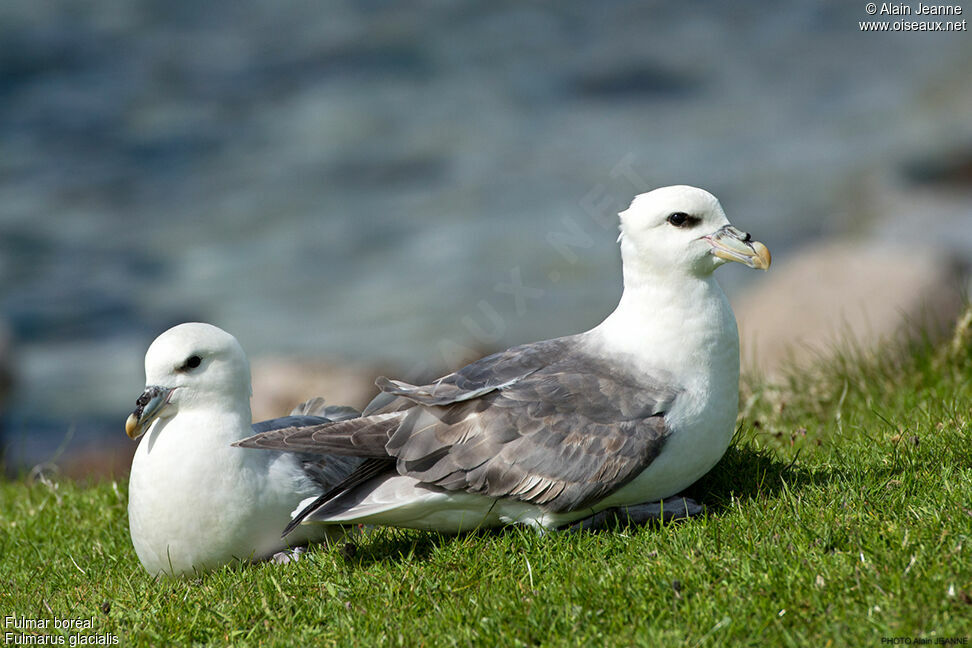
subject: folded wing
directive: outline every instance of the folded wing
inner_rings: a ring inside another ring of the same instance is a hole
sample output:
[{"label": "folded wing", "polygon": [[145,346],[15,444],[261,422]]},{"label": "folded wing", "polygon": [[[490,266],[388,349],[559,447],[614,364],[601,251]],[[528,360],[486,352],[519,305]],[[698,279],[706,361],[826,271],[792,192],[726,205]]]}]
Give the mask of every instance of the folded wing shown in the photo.
[{"label": "folded wing", "polygon": [[[270,431],[239,443],[244,446],[315,453],[346,454],[378,460],[368,464],[372,477],[379,461],[421,482],[426,487],[511,498],[538,505],[552,512],[572,511],[603,498],[639,474],[659,453],[669,433],[663,417],[679,393],[676,388],[627,368],[624,359],[605,360],[587,352],[577,336],[519,346],[483,359],[429,385],[415,386],[380,378],[378,384],[383,392],[366,410],[362,417],[324,425],[298,426]],[[330,500],[342,493],[328,493]]]}]

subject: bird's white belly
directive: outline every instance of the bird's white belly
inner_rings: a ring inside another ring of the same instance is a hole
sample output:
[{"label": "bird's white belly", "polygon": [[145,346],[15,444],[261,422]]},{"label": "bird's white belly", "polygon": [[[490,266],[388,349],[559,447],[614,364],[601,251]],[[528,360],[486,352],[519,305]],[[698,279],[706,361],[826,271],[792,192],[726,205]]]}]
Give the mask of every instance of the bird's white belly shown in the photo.
[{"label": "bird's white belly", "polygon": [[214,448],[209,452],[187,452],[178,444],[166,443],[165,434],[156,439],[153,447],[150,433],[140,443],[133,461],[129,493],[129,519],[132,542],[140,561],[150,573],[188,574],[238,560],[262,559],[273,553],[321,535],[321,529],[304,529],[284,542],[279,535],[290,519],[290,512],[299,500],[308,493],[287,492],[270,487],[266,469],[258,471],[240,469],[238,455],[249,451],[232,448]]}]

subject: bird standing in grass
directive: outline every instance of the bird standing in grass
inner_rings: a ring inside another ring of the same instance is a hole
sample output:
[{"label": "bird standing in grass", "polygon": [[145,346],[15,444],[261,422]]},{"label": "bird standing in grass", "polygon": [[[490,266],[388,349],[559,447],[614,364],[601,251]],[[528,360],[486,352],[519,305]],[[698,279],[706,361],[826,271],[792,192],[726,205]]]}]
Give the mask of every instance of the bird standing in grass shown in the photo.
[{"label": "bird standing in grass", "polygon": [[734,314],[712,271],[729,260],[764,270],[771,264],[767,247],[730,225],[716,197],[696,187],[672,186],[638,196],[620,217],[624,291],[617,308],[600,324],[586,333],[519,346],[479,360],[424,387],[382,378],[377,383],[383,393],[358,418],[332,423],[276,427],[238,443],[239,447],[364,457],[366,461],[328,493],[308,498],[287,531],[305,528],[306,523],[340,524],[367,523],[453,532],[516,522],[552,530],[615,507],[630,507],[665,499],[686,488],[716,464],[731,441],[738,404],[739,344]]},{"label": "bird standing in grass", "polygon": [[350,474],[361,461],[351,457],[306,456],[290,453],[268,453],[232,447],[232,443],[253,434],[283,427],[323,424],[359,415],[351,408],[325,407],[322,399],[306,402],[290,416],[251,425],[249,364],[243,349],[234,337],[213,325],[187,322],[167,330],[152,343],[145,356],[146,386],[126,424],[126,432],[133,440],[142,437],[131,467],[128,511],[132,542],[142,565],[152,574],[190,575],[236,561],[257,561],[276,555],[285,559],[287,550],[341,534],[340,528],[307,528],[283,541],[280,534],[300,500],[326,492]]}]

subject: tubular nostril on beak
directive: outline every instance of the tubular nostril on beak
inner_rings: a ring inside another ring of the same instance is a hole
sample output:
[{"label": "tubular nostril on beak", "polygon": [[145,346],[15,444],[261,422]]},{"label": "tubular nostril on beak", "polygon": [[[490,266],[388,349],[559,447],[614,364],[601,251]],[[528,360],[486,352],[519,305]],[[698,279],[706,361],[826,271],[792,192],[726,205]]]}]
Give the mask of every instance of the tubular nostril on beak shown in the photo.
[{"label": "tubular nostril on beak", "polygon": [[750,233],[744,233],[744,235],[743,242],[744,242],[748,243],[752,241],[752,237]]}]

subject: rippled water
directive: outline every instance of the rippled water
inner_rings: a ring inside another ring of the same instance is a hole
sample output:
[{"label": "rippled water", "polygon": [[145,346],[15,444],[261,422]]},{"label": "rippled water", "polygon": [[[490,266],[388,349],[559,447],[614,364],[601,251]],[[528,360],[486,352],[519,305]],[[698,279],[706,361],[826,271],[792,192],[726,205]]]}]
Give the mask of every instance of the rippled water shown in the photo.
[{"label": "rippled water", "polygon": [[[863,6],[845,2],[738,3],[566,2],[544,10],[515,3],[309,3],[112,1],[68,4],[21,1],[0,4],[0,311],[15,337],[18,388],[4,418],[18,455],[37,456],[74,423],[78,443],[119,431],[143,383],[141,360],[148,343],[167,326],[186,320],[211,321],[236,334],[250,354],[295,353],[363,362],[390,361],[408,371],[423,363],[441,366],[447,345],[500,346],[582,330],[610,312],[621,289],[613,214],[636,193],[667,183],[702,185],[719,195],[732,221],[769,244],[776,257],[815,238],[875,228],[873,217],[858,211],[863,177],[972,139],[972,43],[967,34],[862,34]],[[727,268],[720,276],[732,294],[755,278],[742,268]],[[533,289],[519,307],[506,286],[518,281]],[[935,230],[915,215],[915,237]],[[558,234],[570,234],[573,245],[557,247]]]}]

